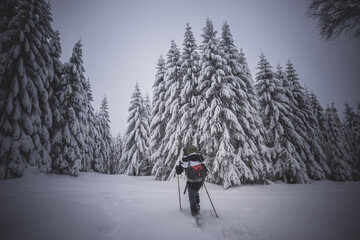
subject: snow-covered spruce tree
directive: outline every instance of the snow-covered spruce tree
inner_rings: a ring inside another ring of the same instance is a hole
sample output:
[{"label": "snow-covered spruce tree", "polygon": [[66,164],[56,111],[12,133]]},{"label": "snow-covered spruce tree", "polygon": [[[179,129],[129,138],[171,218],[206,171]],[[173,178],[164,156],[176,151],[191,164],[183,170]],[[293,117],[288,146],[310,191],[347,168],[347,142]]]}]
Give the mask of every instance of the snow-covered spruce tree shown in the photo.
[{"label": "snow-covered spruce tree", "polygon": [[61,87],[61,79],[63,70],[62,68],[62,64],[60,60],[61,55],[62,51],[60,43],[60,32],[56,31],[53,38],[50,42],[51,46],[51,54],[53,61],[52,60],[53,66],[53,78],[51,83],[53,92],[49,100],[52,108],[53,118],[53,125],[50,132],[51,136],[51,140],[54,132],[53,130],[58,128],[58,126],[60,123],[60,113],[59,111],[60,101],[58,98],[57,92]]},{"label": "snow-covered spruce tree", "polygon": [[99,139],[98,132],[96,125],[97,124],[95,112],[92,104],[93,100],[94,102],[91,87],[90,78],[87,79],[87,84],[85,85],[85,89],[87,96],[87,101],[85,102],[85,106],[84,108],[88,111],[86,112],[88,123],[88,133],[85,137],[85,156],[84,160],[85,160],[82,165],[81,171],[83,171],[87,172],[92,170],[96,170],[95,167],[95,160],[96,156],[95,152],[99,144],[97,144],[96,139]]},{"label": "snow-covered spruce tree", "polygon": [[256,76],[256,89],[260,99],[261,111],[265,128],[267,132],[267,138],[266,145],[270,148],[273,165],[273,174],[275,179],[291,183],[302,183],[309,182],[309,177],[307,176],[306,167],[300,156],[297,152],[295,146],[301,144],[301,138],[295,130],[291,120],[293,118],[289,101],[285,95],[282,83],[285,76],[280,66],[278,66],[276,74],[274,73],[271,66],[264,55],[262,53],[257,68],[259,71]]},{"label": "snow-covered spruce tree", "polygon": [[146,94],[144,101],[144,106],[146,110],[146,116],[148,120],[148,126],[150,126],[151,122],[151,113],[152,109],[151,102],[150,98],[148,94]]},{"label": "snow-covered spruce tree", "polygon": [[84,76],[85,69],[82,64],[82,45],[80,40],[74,46],[72,55],[69,62],[63,64],[63,74],[61,79],[60,88],[56,93],[57,96],[60,101],[59,111],[60,113],[60,124],[54,131],[52,142],[54,149],[52,152],[53,169],[76,176],[78,175],[82,165],[86,162],[85,155],[86,146],[85,137],[88,133],[88,119],[86,106],[88,106],[88,94],[86,90],[88,83]]},{"label": "snow-covered spruce tree", "polygon": [[292,94],[293,99],[289,98],[291,103],[293,103],[292,108],[294,119],[292,119],[296,132],[302,137],[303,141],[301,145],[296,146],[298,152],[301,156],[307,168],[307,173],[310,179],[317,180],[325,179],[328,174],[330,174],[329,170],[330,170],[326,162],[326,157],[320,143],[319,137],[321,133],[319,131],[319,125],[310,107],[309,102],[295,70],[292,63],[289,60],[286,66],[286,79],[287,83],[283,86],[288,86]]},{"label": "snow-covered spruce tree", "polygon": [[5,178],[22,176],[25,168],[30,167],[42,172],[48,172],[51,167],[49,136],[49,129],[52,125],[52,114],[49,102],[49,94],[51,94],[51,77],[53,73],[53,67],[49,41],[53,36],[52,22],[50,8],[46,2],[41,0],[35,1],[28,0],[15,3],[11,1],[2,2],[1,6],[11,10],[6,16],[1,16],[1,22],[8,25],[1,25],[1,52],[0,103],[0,175]]},{"label": "snow-covered spruce tree", "polygon": [[49,100],[52,108],[53,116],[53,124],[50,130],[50,134],[51,150],[50,154],[52,161],[52,170],[56,173],[58,169],[54,165],[56,161],[54,161],[57,157],[63,150],[61,144],[57,144],[56,133],[62,129],[61,113],[60,111],[61,107],[61,103],[60,99],[61,95],[59,93],[64,86],[63,85],[62,77],[63,73],[63,65],[60,60],[61,54],[62,52],[60,44],[60,34],[57,30],[54,35],[54,38],[50,42],[52,47],[51,49],[51,53],[53,57],[54,72],[53,77],[52,85],[53,93]]},{"label": "snow-covered spruce tree", "polygon": [[331,179],[338,181],[344,181],[353,180],[358,174],[352,162],[350,153],[350,148],[349,144],[346,139],[344,130],[336,109],[333,102],[330,107],[329,105],[325,111],[325,124],[326,126],[325,137],[327,144],[326,153],[328,162],[331,169]]},{"label": "snow-covered spruce tree", "polygon": [[93,127],[88,123],[92,121],[91,117],[91,113],[93,112],[91,103],[92,99],[92,95],[88,92],[91,91],[89,82],[86,78],[84,74],[85,73],[85,69],[83,65],[82,54],[82,44],[80,39],[75,45],[73,51],[72,57],[70,58],[69,63],[75,64],[77,69],[78,75],[78,81],[81,83],[82,89],[78,91],[81,93],[81,98],[82,109],[77,112],[78,117],[80,125],[80,130],[83,134],[83,140],[81,152],[81,166],[81,170],[88,171],[91,164],[91,158],[90,151],[91,145],[89,146],[90,141],[88,140],[89,134],[89,127]]},{"label": "snow-covered spruce tree", "polygon": [[139,176],[150,175],[151,173],[149,154],[149,148],[148,144],[149,134],[149,129],[148,122],[146,116],[146,110],[144,106],[144,102],[139,86],[136,84],[134,93],[133,93],[129,109],[128,125],[125,137],[124,148],[124,152],[122,156],[121,165],[121,173],[133,176]]},{"label": "snow-covered spruce tree", "polygon": [[94,160],[91,166],[92,166],[93,171],[100,173],[105,173],[106,171],[106,165],[104,157],[101,150],[102,150],[102,146],[105,146],[104,141],[101,136],[101,125],[99,115],[99,111],[95,111],[94,124],[94,142],[95,148],[93,149],[94,159]]},{"label": "snow-covered spruce tree", "polygon": [[113,139],[111,149],[111,155],[112,163],[110,171],[111,174],[119,174],[120,172],[120,163],[122,155],[123,144],[123,140],[120,134],[119,134]]},{"label": "snow-covered spruce tree", "polygon": [[352,156],[353,161],[356,167],[360,170],[360,164],[359,166],[360,160],[360,116],[354,112],[354,111],[350,106],[348,103],[346,103],[344,112],[345,120],[344,126],[346,137],[349,143],[350,147],[350,152]]},{"label": "snow-covered spruce tree", "polygon": [[[315,117],[316,118],[319,125],[319,128],[318,135],[316,136],[323,150],[323,152],[326,147],[327,143],[326,143],[324,135],[326,130],[325,129],[325,118],[324,114],[325,114],[324,110],[317,98],[314,92],[310,91],[308,98],[309,100],[309,104]],[[326,165],[323,164],[322,166],[325,171],[327,179],[330,175],[330,171],[331,172],[329,167],[327,163]]]},{"label": "snow-covered spruce tree", "polygon": [[[230,84],[226,83],[224,85],[225,79],[224,64],[226,64],[225,60],[222,58],[221,51],[219,47],[219,40],[217,37],[217,32],[214,28],[213,23],[210,19],[206,19],[206,21],[202,36],[204,38],[200,47],[200,70],[197,90],[200,94],[197,110],[199,117],[197,137],[199,138],[199,147],[207,162],[209,172],[208,177],[209,181],[222,184],[227,188],[231,185],[232,180],[235,184],[239,184],[238,174],[237,170],[232,163],[235,150],[231,144],[222,144],[223,153],[219,152],[224,155],[221,159],[215,160],[219,147],[219,139],[225,137],[227,141],[230,139],[229,130],[226,125],[223,126],[224,121],[223,112],[225,110],[222,105],[222,97],[228,95],[224,100],[228,100],[232,93],[228,89]],[[223,174],[228,174],[234,178],[230,180]],[[219,90],[224,86],[223,93]],[[237,117],[233,117],[234,121]],[[229,143],[228,141],[223,143]],[[226,147],[229,149],[224,149]]]},{"label": "snow-covered spruce tree", "polygon": [[197,139],[195,139],[197,128],[198,119],[199,117],[196,111],[197,99],[198,94],[196,90],[197,86],[197,82],[199,71],[199,61],[200,57],[197,51],[197,47],[194,36],[189,23],[187,23],[184,36],[183,46],[181,58],[181,76],[183,76],[180,97],[181,100],[179,109],[181,118],[179,125],[179,132],[180,132],[182,141],[181,142],[182,147],[193,145],[197,145]]},{"label": "snow-covered spruce tree", "polygon": [[[164,138],[165,134],[166,122],[167,119],[162,119],[165,108],[165,94],[166,92],[164,75],[165,77],[165,66],[166,64],[164,59],[161,55],[156,66],[157,72],[155,78],[155,82],[153,86],[152,113],[151,111],[150,137],[151,162],[152,166],[153,165],[160,160],[161,154],[160,156],[161,151],[160,146],[161,146],[161,142]],[[152,175],[155,175],[157,169],[153,168],[152,171]]]},{"label": "snow-covered spruce tree", "polygon": [[231,69],[229,64],[230,58],[228,49],[224,50],[221,47],[227,48],[223,33],[222,43],[216,36],[217,32],[214,28],[212,21],[208,18],[202,34],[203,40],[200,49],[200,72],[198,82],[198,90],[200,94],[198,106],[196,111],[199,115],[198,132],[199,142],[200,148],[206,159],[209,170],[208,181],[220,184],[226,189],[232,185],[241,184],[241,182],[256,180],[253,177],[253,171],[244,163],[240,160],[236,159],[237,142],[245,135],[238,120],[236,110],[238,109],[237,94],[235,90],[237,82],[231,72]]},{"label": "snow-covered spruce tree", "polygon": [[322,134],[320,135],[323,135],[324,131],[324,120],[325,122],[324,115],[324,110],[316,96],[314,92],[310,91],[309,96],[308,94],[309,103],[313,113],[317,120]]},{"label": "snow-covered spruce tree", "polygon": [[[150,141],[151,142],[150,128],[152,115],[151,116],[152,111],[152,107],[150,98],[148,94],[147,93],[144,99],[144,106],[146,111],[144,117],[146,122],[147,120],[148,132],[148,137],[146,138],[147,142],[146,144],[148,147],[148,152],[150,168],[150,171],[152,171],[152,166],[153,168],[154,164],[152,164],[151,157],[152,153],[151,155]],[[151,176],[151,173],[150,174]]]},{"label": "snow-covered spruce tree", "polygon": [[225,82],[227,82],[229,90],[236,94],[224,104],[237,118],[234,125],[228,120],[229,126],[237,130],[232,130],[232,134],[231,139],[235,148],[235,152],[236,156],[234,160],[234,165],[238,167],[240,182],[258,182],[269,176],[270,168],[270,155],[268,150],[264,143],[265,130],[259,112],[259,104],[258,100],[244,54],[243,52],[239,52],[235,45],[228,23],[223,23],[220,45],[223,56],[227,64],[225,67]]},{"label": "snow-covered spruce tree", "polygon": [[174,167],[180,156],[182,147],[181,143],[179,127],[179,120],[181,116],[179,110],[180,109],[181,97],[180,93],[182,84],[181,65],[180,51],[175,42],[172,39],[170,49],[167,54],[167,60],[165,78],[165,88],[166,90],[164,98],[165,104],[165,108],[161,117],[166,123],[165,133],[164,137],[160,143],[161,144],[159,148],[160,153],[156,154],[159,157],[154,166],[155,180],[165,180],[171,178],[170,174],[174,169]]},{"label": "snow-covered spruce tree", "polygon": [[100,108],[96,117],[97,118],[98,130],[98,150],[99,148],[98,155],[99,153],[98,159],[102,159],[102,172],[107,174],[111,173],[112,164],[111,153],[112,137],[110,131],[110,118],[108,110],[108,103],[106,95],[102,100]]}]

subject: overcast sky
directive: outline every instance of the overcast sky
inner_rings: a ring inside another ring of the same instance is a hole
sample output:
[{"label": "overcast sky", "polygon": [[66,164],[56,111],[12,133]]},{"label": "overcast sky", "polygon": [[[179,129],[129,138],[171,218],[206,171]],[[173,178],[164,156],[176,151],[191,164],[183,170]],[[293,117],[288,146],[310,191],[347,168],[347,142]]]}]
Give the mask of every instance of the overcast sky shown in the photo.
[{"label": "overcast sky", "polygon": [[81,38],[83,45],[83,57],[86,74],[90,79],[94,97],[94,108],[98,109],[104,96],[108,98],[111,123],[111,131],[114,136],[119,133],[123,135],[126,129],[129,103],[137,81],[144,96],[147,92],[151,96],[156,71],[155,66],[160,55],[165,56],[170,47],[170,42],[173,38],[181,48],[186,24],[189,21],[199,46],[202,40],[201,35],[207,16],[213,21],[220,37],[222,22],[228,21],[237,48],[243,48],[246,55],[253,78],[256,74],[256,66],[259,60],[259,56],[262,51],[275,69],[276,64],[285,65],[289,59],[293,62],[302,83],[315,92],[324,107],[333,101],[341,113],[346,102],[353,106],[360,100],[360,42],[345,36],[333,41],[327,42],[320,39],[315,20],[307,17],[306,12],[310,1],[302,0],[150,0],[50,0],[54,19],[53,27],[60,32],[63,62],[69,61],[74,44]]}]

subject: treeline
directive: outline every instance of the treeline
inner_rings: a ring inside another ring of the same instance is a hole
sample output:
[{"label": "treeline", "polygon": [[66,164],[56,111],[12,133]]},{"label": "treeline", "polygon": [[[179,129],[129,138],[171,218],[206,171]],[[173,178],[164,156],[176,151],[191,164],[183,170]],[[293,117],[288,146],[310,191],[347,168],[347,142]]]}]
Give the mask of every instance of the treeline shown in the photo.
[{"label": "treeline", "polygon": [[31,169],[45,173],[52,172],[70,174],[76,176],[82,171],[94,171],[102,173],[116,173],[119,163],[111,149],[118,141],[114,143],[110,134],[108,106],[107,97],[103,99],[100,109],[96,113],[92,105],[93,98],[89,79],[86,79],[82,58],[82,45],[80,40],[75,45],[69,62],[60,63],[61,50],[59,33],[54,30],[51,25],[52,20],[50,5],[46,1],[32,0],[21,1],[8,0],[0,2],[0,62],[0,162],[0,178],[20,177],[24,174],[25,169]]},{"label": "treeline", "polygon": [[342,122],[333,103],[324,110],[313,92],[302,86],[293,64],[289,61],[284,69],[279,65],[274,69],[262,53],[257,66],[258,71],[253,82],[244,53],[236,48],[228,23],[223,24],[219,38],[211,20],[207,19],[202,35],[202,43],[198,49],[191,27],[187,24],[185,31],[183,46],[181,51],[173,40],[165,59],[161,57],[158,61],[155,82],[153,88],[152,113],[149,117],[137,85],[129,111],[128,128],[125,136],[126,146],[122,159],[120,172],[132,175],[154,175],[157,180],[167,180],[174,177],[174,167],[182,156],[182,148],[191,144],[199,147],[206,160],[209,170],[208,181],[222,185],[226,188],[243,183],[261,183],[267,180],[280,180],[290,183],[310,183],[314,180],[332,179],[338,181],[359,180],[360,142],[360,104],[356,112],[347,104],[345,112],[345,122]]}]

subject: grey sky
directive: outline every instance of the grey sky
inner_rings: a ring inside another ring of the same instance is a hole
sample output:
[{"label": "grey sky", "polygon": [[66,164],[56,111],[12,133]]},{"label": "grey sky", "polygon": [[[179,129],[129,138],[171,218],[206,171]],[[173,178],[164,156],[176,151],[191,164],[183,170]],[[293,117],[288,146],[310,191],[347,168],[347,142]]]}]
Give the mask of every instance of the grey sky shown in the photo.
[{"label": "grey sky", "polygon": [[293,62],[303,84],[315,92],[323,106],[333,101],[342,113],[345,101],[354,107],[360,99],[360,42],[343,35],[339,40],[325,42],[320,39],[315,20],[307,17],[306,12],[310,1],[304,0],[156,0],[128,0],[124,1],[108,0],[50,0],[54,19],[53,28],[60,31],[63,62],[68,61],[75,42],[81,38],[83,43],[84,64],[86,71],[86,76],[90,77],[94,98],[94,107],[98,109],[104,94],[108,97],[111,122],[111,131],[114,136],[118,133],[124,134],[128,113],[129,102],[137,81],[140,85],[143,95],[147,93],[152,94],[156,63],[161,53],[165,57],[173,38],[181,48],[186,24],[190,23],[199,47],[202,41],[201,34],[207,17],[211,18],[220,36],[222,23],[228,21],[237,47],[243,48],[254,79],[260,53],[263,52],[274,68],[279,62],[283,67],[289,59]]}]

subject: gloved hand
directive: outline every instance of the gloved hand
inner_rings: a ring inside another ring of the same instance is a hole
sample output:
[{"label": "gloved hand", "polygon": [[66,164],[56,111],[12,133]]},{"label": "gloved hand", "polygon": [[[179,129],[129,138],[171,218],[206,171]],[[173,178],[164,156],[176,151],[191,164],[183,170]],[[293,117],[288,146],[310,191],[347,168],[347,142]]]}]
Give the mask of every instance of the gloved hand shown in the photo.
[{"label": "gloved hand", "polygon": [[183,171],[183,167],[181,165],[177,165],[176,168],[176,172],[178,175],[182,173]]}]

